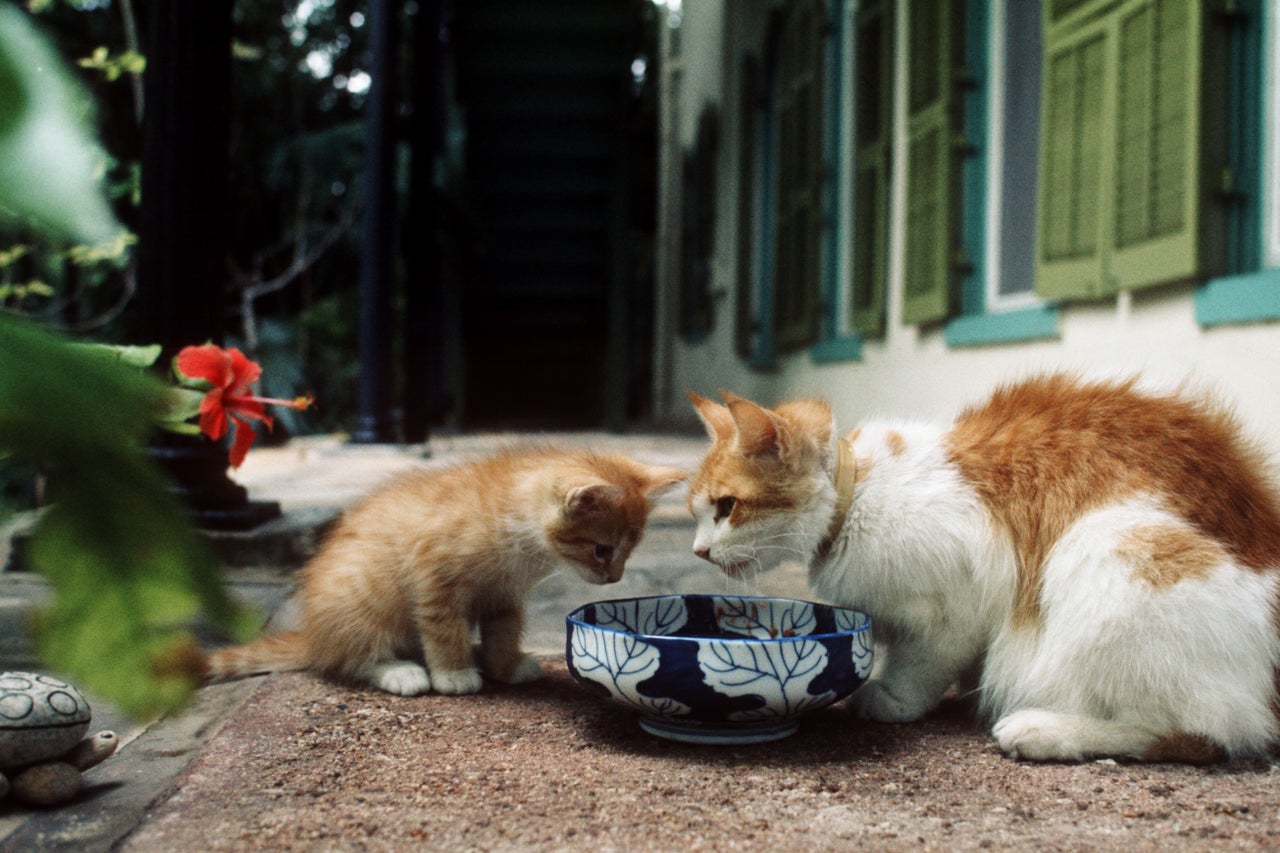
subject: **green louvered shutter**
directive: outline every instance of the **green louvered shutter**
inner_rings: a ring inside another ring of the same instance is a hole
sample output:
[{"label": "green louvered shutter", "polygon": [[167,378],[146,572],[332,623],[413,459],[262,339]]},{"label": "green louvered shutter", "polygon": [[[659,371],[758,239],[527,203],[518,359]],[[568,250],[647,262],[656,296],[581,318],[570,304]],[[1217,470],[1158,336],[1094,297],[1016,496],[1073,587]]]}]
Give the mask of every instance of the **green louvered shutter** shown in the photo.
[{"label": "green louvered shutter", "polygon": [[1225,110],[1225,49],[1208,41],[1216,36],[1206,28],[1205,12],[1198,0],[1130,0],[1101,9],[1099,3],[1058,0],[1046,9],[1046,69],[1044,89],[1037,292],[1051,298],[1093,297],[1156,284],[1204,277],[1220,269],[1224,231],[1220,204],[1207,190],[1204,177],[1225,162],[1222,120],[1207,118]]},{"label": "green louvered shutter", "polygon": [[1097,296],[1105,291],[1103,267],[1104,247],[1103,223],[1108,221],[1109,196],[1101,179],[1111,171],[1108,165],[1110,129],[1106,126],[1116,112],[1109,106],[1108,41],[1106,29],[1093,25],[1065,33],[1053,29],[1046,35],[1045,66],[1043,78],[1041,151],[1036,292],[1045,297],[1058,298]]},{"label": "green louvered shutter", "polygon": [[1201,276],[1208,259],[1201,256],[1200,126],[1202,18],[1197,0],[1158,0],[1123,6],[1118,22],[1118,102],[1116,171],[1115,244],[1111,273],[1120,288],[1133,288]]},{"label": "green louvered shutter", "polygon": [[816,336],[819,315],[820,245],[822,223],[823,153],[824,125],[823,90],[825,7],[822,0],[802,0],[789,6],[781,35],[777,80],[778,176],[776,196],[775,342],[780,350],[793,350],[810,344]]},{"label": "green louvered shutter", "polygon": [[956,269],[953,263],[958,247],[958,162],[959,105],[955,90],[955,64],[962,55],[960,0],[913,0],[909,3],[907,202],[903,319],[907,324],[943,320],[949,312]]},{"label": "green louvered shutter", "polygon": [[852,327],[863,335],[879,335],[884,329],[889,229],[889,199],[893,88],[893,8],[889,0],[872,0],[859,5],[856,23],[855,136],[854,213],[852,257]]}]

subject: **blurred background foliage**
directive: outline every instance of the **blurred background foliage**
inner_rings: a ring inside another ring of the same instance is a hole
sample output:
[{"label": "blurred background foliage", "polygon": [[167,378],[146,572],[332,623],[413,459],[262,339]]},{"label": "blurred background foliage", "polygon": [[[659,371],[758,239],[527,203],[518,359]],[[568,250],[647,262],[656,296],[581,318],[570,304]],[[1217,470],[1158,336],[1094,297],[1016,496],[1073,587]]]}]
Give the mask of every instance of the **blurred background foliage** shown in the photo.
[{"label": "blurred background foliage", "polygon": [[[367,4],[361,0],[236,0],[233,7],[233,63],[230,170],[232,252],[227,262],[228,341],[264,365],[263,392],[290,395],[309,389],[322,404],[312,412],[282,416],[275,439],[299,432],[343,430],[352,416],[353,376],[355,372],[360,184],[363,150],[361,111],[370,80],[364,69]],[[92,98],[106,193],[124,231],[95,246],[48,239],[35,226],[0,218],[0,310],[24,315],[77,336],[105,342],[136,343],[128,309],[134,289],[134,254],[139,200],[146,0],[29,0],[18,5],[70,66]],[[25,473],[0,474],[0,500],[21,500]]]},{"label": "blurred background foliage", "polygon": [[[0,460],[8,470],[2,502],[21,505],[28,496],[14,486],[39,470],[50,497],[25,542],[25,563],[50,581],[54,599],[36,615],[34,636],[41,661],[132,715],[146,717],[181,705],[200,682],[203,670],[193,630],[201,616],[240,637],[251,631],[255,621],[234,604],[219,582],[216,563],[167,479],[141,449],[160,424],[175,415],[175,390],[145,368],[160,355],[160,347],[97,347],[50,328],[111,330],[128,312],[95,298],[113,287],[128,295],[134,242],[122,225],[137,202],[126,193],[110,193],[111,209],[98,165],[102,157],[87,118],[93,111],[67,66],[51,51],[44,31],[11,3],[0,0],[0,212],[10,241],[4,251],[3,308],[0,312]],[[92,51],[82,68],[119,81],[139,66],[137,56],[113,59],[111,49]],[[178,418],[195,413],[187,393]]]}]

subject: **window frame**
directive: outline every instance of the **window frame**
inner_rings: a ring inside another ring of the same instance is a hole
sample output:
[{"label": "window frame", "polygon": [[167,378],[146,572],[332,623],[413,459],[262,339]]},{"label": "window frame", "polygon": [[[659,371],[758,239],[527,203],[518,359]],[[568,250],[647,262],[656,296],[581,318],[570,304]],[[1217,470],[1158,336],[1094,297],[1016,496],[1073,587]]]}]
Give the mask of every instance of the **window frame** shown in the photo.
[{"label": "window frame", "polygon": [[[1012,212],[1006,208],[1006,182],[1011,166],[1005,144],[1009,64],[1008,49],[1012,37],[1007,29],[1007,7],[1025,0],[969,0],[965,8],[966,30],[966,63],[975,79],[973,88],[966,93],[964,129],[965,137],[984,141],[963,163],[962,241],[971,265],[961,281],[961,314],[949,320],[944,328],[944,340],[949,349],[1058,338],[1059,312],[1056,303],[1042,299],[1034,290],[1036,225],[1033,221],[1024,245],[1006,245],[1007,221]],[[1011,295],[1000,294],[1000,284],[1012,264],[1011,255],[1016,252],[1025,253],[1026,274],[1032,277],[1026,291]],[[1029,159],[1016,165],[1030,173],[1033,204],[1038,179],[1039,113],[1035,146],[1030,146]],[[1035,23],[1039,27],[1039,3]]]},{"label": "window frame", "polygon": [[[857,327],[853,241],[857,226],[857,165],[859,141],[857,134],[857,113],[854,102],[858,91],[858,65],[862,52],[859,42],[859,17],[863,10],[861,4],[852,0],[831,0],[829,14],[832,24],[827,49],[827,125],[826,168],[828,173],[823,242],[823,300],[818,339],[809,349],[810,360],[816,364],[861,360],[864,335]],[[880,327],[884,326],[888,283],[885,273],[879,285]],[[889,244],[888,195],[889,176],[885,176],[886,197],[883,242],[886,265]],[[893,129],[891,122],[884,129],[886,148],[891,150]],[[892,116],[892,76],[887,87],[890,98],[888,114]],[[890,30],[886,39],[892,46],[895,34]],[[892,9],[893,0],[885,0],[886,5]],[[890,170],[886,155],[886,173]]]},{"label": "window frame", "polygon": [[[1238,11],[1254,22],[1232,40],[1232,67],[1238,72],[1232,83],[1231,104],[1247,104],[1231,116],[1233,169],[1243,177],[1244,187],[1257,186],[1251,205],[1232,223],[1237,232],[1232,235],[1240,249],[1232,254],[1233,274],[1214,278],[1196,289],[1194,299],[1196,323],[1206,328],[1280,320],[1280,149],[1280,31],[1280,0],[1239,0]],[[1264,81],[1271,89],[1263,92]]]}]

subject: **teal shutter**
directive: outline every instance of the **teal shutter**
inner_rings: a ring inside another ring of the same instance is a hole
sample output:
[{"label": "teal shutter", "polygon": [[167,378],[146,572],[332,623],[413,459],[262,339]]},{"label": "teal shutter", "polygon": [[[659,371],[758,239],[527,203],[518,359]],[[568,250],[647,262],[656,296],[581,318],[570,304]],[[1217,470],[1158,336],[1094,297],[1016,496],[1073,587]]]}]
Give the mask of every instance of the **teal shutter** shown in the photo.
[{"label": "teal shutter", "polygon": [[956,143],[960,129],[958,102],[955,91],[955,64],[961,55],[961,3],[957,0],[910,0],[909,7],[908,107],[907,128],[907,215],[905,240],[903,321],[910,324],[943,320],[949,312],[956,270],[953,262],[958,250],[959,164]]},{"label": "teal shutter", "polygon": [[892,4],[886,0],[873,0],[859,4],[856,23],[856,77],[854,86],[855,144],[852,265],[852,327],[862,334],[877,335],[883,332],[885,317],[885,297],[888,261],[890,164],[892,129],[894,33]]},{"label": "teal shutter", "polygon": [[758,167],[758,132],[756,111],[760,96],[760,75],[757,60],[748,56],[743,62],[740,88],[738,190],[739,201],[736,216],[736,262],[737,266],[735,324],[735,347],[738,355],[745,358],[751,355],[755,321],[756,241],[756,175]]},{"label": "teal shutter", "polygon": [[820,0],[802,0],[789,6],[782,28],[777,77],[778,178],[776,200],[775,340],[780,350],[793,350],[810,344],[816,337],[819,316],[820,252],[823,178],[824,100],[823,91],[825,4]]}]

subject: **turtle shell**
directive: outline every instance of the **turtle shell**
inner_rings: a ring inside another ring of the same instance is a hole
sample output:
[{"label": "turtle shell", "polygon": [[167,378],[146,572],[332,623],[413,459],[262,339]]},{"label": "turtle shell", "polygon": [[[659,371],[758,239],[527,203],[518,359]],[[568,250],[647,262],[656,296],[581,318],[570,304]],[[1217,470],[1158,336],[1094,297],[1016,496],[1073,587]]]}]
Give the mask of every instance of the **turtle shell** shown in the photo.
[{"label": "turtle shell", "polygon": [[46,675],[23,672],[6,672],[0,675],[0,768],[5,770],[59,757],[73,747],[85,736],[91,721],[90,705],[76,688],[58,679]]}]

